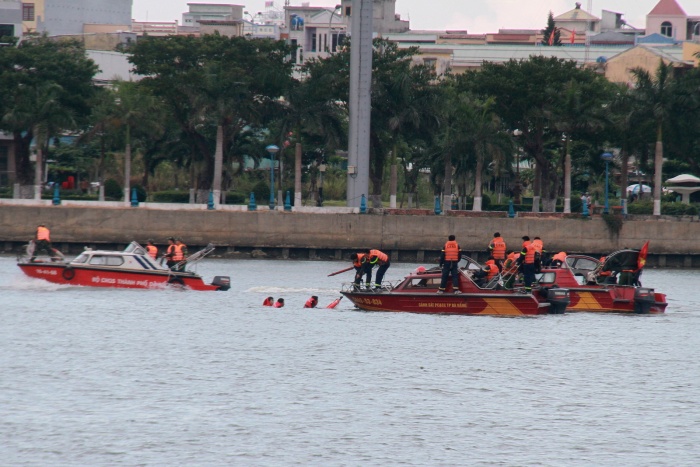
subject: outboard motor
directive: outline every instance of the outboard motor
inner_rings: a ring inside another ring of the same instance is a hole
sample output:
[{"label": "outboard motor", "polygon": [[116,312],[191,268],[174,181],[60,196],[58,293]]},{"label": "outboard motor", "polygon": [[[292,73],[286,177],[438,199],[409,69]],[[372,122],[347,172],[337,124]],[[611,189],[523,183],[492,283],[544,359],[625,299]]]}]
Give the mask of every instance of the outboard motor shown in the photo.
[{"label": "outboard motor", "polygon": [[563,314],[570,302],[570,298],[569,289],[559,288],[552,288],[547,290],[547,299],[550,304],[549,314]]},{"label": "outboard motor", "polygon": [[226,291],[230,289],[230,277],[228,276],[215,276],[213,280],[211,285],[218,286],[217,290],[220,291]]},{"label": "outboard motor", "polygon": [[640,287],[635,289],[634,302],[634,312],[638,314],[646,314],[650,313],[651,308],[655,303],[655,296],[654,289],[650,288],[644,288]]}]

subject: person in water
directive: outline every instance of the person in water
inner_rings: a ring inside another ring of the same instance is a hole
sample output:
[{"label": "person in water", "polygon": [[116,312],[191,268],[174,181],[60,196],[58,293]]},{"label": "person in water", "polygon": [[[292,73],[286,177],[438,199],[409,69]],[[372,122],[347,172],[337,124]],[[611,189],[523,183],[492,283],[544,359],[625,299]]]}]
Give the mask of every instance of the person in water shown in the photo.
[{"label": "person in water", "polygon": [[284,299],[282,298],[278,298],[277,302],[275,302],[274,306],[273,304],[274,308],[280,308],[284,307]]},{"label": "person in water", "polygon": [[307,300],[304,306],[304,308],[314,308],[317,306],[318,302],[318,298],[317,296],[313,296]]},{"label": "person in water", "polygon": [[274,299],[271,295],[264,300],[263,305],[264,306],[272,307],[274,303]]}]

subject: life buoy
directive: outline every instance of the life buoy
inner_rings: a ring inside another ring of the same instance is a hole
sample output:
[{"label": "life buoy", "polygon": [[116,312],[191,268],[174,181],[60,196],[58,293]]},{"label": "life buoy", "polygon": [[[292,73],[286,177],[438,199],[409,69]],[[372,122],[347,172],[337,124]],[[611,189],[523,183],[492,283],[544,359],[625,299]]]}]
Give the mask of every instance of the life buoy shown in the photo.
[{"label": "life buoy", "polygon": [[65,267],[62,273],[62,277],[66,280],[70,281],[71,280],[75,277],[75,273],[74,269],[70,267]]}]

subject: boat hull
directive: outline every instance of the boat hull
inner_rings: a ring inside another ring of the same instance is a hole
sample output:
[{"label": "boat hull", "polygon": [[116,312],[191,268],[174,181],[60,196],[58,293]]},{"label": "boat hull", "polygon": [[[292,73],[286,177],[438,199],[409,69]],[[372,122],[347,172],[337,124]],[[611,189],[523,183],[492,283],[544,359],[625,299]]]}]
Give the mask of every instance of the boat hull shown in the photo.
[{"label": "boat hull", "polygon": [[149,271],[93,267],[70,265],[66,263],[40,262],[17,263],[21,269],[27,276],[45,280],[52,283],[70,285],[97,287],[125,288],[144,289],[163,288],[169,286],[185,287],[194,290],[226,290],[227,288],[220,285],[206,284],[200,276],[189,272]]},{"label": "boat hull", "polygon": [[597,312],[626,313],[635,313],[639,314],[654,313],[664,313],[667,305],[664,294],[652,292],[653,296],[653,302],[649,304],[648,310],[639,306],[639,304],[635,299],[635,293],[637,288],[633,287],[619,286],[615,286],[608,288],[577,288],[569,287],[570,299],[570,304],[566,311]]},{"label": "boat hull", "polygon": [[353,292],[343,291],[342,293],[360,309],[366,311],[401,312],[432,314],[475,315],[520,316],[546,314],[550,312],[550,303],[540,303],[532,294],[462,294],[458,295],[429,293],[422,294],[393,292]]}]

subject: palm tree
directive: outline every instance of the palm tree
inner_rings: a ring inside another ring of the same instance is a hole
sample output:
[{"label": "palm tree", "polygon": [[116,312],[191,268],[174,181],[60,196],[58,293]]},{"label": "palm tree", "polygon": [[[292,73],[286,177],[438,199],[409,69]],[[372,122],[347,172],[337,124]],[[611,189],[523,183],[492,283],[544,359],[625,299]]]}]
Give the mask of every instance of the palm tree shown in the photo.
[{"label": "palm tree", "polygon": [[125,147],[124,170],[124,202],[128,205],[130,198],[131,159],[132,153],[132,133],[137,128],[142,128],[150,122],[156,122],[151,118],[155,105],[155,101],[152,96],[144,91],[143,87],[136,82],[126,81],[122,81],[116,84],[116,91],[115,122],[117,126],[123,128],[125,132],[124,147]]},{"label": "palm tree", "polygon": [[648,71],[640,68],[633,69],[632,73],[636,81],[636,88],[634,94],[637,106],[637,112],[653,120],[655,124],[656,136],[654,166],[654,200],[653,215],[657,216],[661,214],[661,200],[663,157],[663,140],[664,126],[669,123],[672,115],[671,109],[673,88],[672,65],[665,65],[661,59],[653,78]]},{"label": "palm tree", "polygon": [[608,88],[601,81],[594,79],[586,83],[580,79],[570,80],[565,86],[560,107],[555,110],[557,117],[554,121],[555,128],[561,132],[561,138],[564,156],[564,213],[570,213],[572,165],[571,152],[572,142],[578,137],[600,131],[605,127],[606,120],[603,106],[601,105],[604,101],[601,94]]},{"label": "palm tree", "polygon": [[36,147],[36,157],[34,183],[34,199],[40,199],[43,176],[43,155],[49,140],[61,130],[70,127],[74,124],[72,111],[63,105],[61,98],[64,89],[58,84],[51,82],[46,82],[33,85],[22,85],[16,94],[15,105],[2,116],[3,123],[18,130],[14,131],[16,141],[20,141],[28,147],[33,140]]}]

